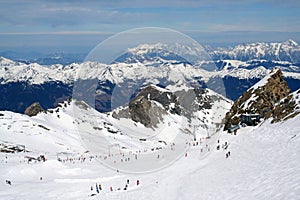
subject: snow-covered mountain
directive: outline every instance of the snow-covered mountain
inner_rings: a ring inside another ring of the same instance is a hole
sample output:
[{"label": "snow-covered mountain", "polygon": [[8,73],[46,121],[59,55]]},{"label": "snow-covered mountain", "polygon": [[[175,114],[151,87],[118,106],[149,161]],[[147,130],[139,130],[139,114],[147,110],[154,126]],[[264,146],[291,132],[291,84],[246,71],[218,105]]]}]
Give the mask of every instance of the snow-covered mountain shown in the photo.
[{"label": "snow-covered mountain", "polygon": [[[119,148],[111,147],[110,152],[122,150],[123,153],[133,152],[159,148],[162,151],[167,150],[171,144],[177,143],[177,148],[183,148],[187,139],[190,140],[203,138],[215,134],[220,127],[223,118],[225,114],[231,106],[231,102],[223,97],[207,89],[201,91],[190,88],[187,90],[178,90],[175,94],[168,89],[160,88],[157,86],[149,86],[141,91],[127,106],[118,108],[108,113],[101,113],[97,111],[84,102],[76,100],[69,100],[59,104],[57,108],[47,110],[43,112],[38,104],[31,105],[31,111],[38,108],[35,112],[27,112],[31,117],[7,111],[1,111],[0,119],[1,123],[0,132],[5,134],[1,136],[1,141],[5,152],[13,151],[16,147],[25,146],[27,151],[32,152],[39,152],[45,146],[44,152],[51,155],[61,152],[66,152],[72,154],[82,154],[88,150],[92,152],[105,155],[109,146],[117,144]],[[131,171],[130,166],[126,166],[123,170]],[[152,166],[152,170],[162,166]],[[147,168],[141,168],[142,173]],[[70,142],[73,146],[67,146]],[[142,97],[145,99],[140,103]],[[38,142],[43,138],[44,141]],[[40,111],[37,115],[33,115]]]},{"label": "snow-covered mountain", "polygon": [[166,116],[171,115],[183,118],[181,125],[182,125],[181,130],[188,134],[194,134],[194,129],[197,125],[197,131],[202,132],[207,132],[207,130],[217,130],[220,126],[223,118],[231,105],[231,101],[216,93],[208,89],[195,89],[191,87],[180,90],[173,91],[168,88],[162,88],[154,85],[150,85],[143,89],[126,105],[114,110],[112,116],[118,119],[129,119],[142,124],[146,127],[155,129],[160,124],[165,122]]},{"label": "snow-covered mountain", "polygon": [[152,65],[166,62],[171,62],[176,63],[180,62],[187,63],[191,63],[193,64],[199,61],[204,60],[210,60],[209,55],[203,47],[195,43],[187,44],[181,44],[177,43],[171,44],[155,43],[157,44],[141,44],[134,48],[128,48],[126,52],[118,58],[117,57],[116,62],[135,63],[142,63],[146,65]]},{"label": "snow-covered mountain", "polygon": [[36,52],[23,52],[7,51],[3,51],[5,52],[0,52],[0,56],[11,59],[17,61],[29,64],[32,63],[37,63],[41,65],[49,65],[58,64],[67,65],[71,64],[75,62],[83,62],[85,57],[85,53],[70,53],[58,52],[49,54],[45,54]]},{"label": "snow-covered mountain", "polygon": [[214,60],[219,60],[228,59],[245,61],[254,60],[268,60],[283,61],[287,61],[293,63],[300,63],[300,45],[296,42],[292,40],[288,40],[281,43],[280,42],[276,43],[267,43],[261,42],[246,44],[238,45],[232,48],[221,48],[211,51],[210,54]]},{"label": "snow-covered mountain", "polygon": [[[190,86],[204,88],[208,87],[232,100],[236,100],[243,92],[269,73],[273,66],[281,67],[289,85],[293,92],[299,88],[300,80],[299,67],[287,62],[272,62],[271,68],[268,61],[250,61],[246,62],[230,60],[218,61],[204,61],[194,66],[188,63],[169,61],[165,60],[161,63],[152,64],[139,62],[131,63],[114,63],[110,65],[92,62],[76,63],[64,66],[58,65],[42,66],[36,63],[28,64],[19,62],[15,62],[5,58],[0,58],[0,88],[2,92],[0,95],[2,102],[0,108],[20,112],[24,112],[27,107],[34,102],[39,102],[45,109],[55,107],[57,103],[66,99],[72,95],[74,84],[86,83],[90,80],[98,80],[98,86],[94,89],[96,94],[97,109],[101,111],[109,111],[128,102],[132,95],[134,95],[136,89],[151,84],[166,86],[171,85],[178,87]],[[212,71],[204,70],[212,65],[218,70]],[[119,96],[113,94],[121,88],[128,90],[118,92]],[[115,104],[111,102],[112,97],[117,97]],[[86,88],[87,91],[92,88]]]}]

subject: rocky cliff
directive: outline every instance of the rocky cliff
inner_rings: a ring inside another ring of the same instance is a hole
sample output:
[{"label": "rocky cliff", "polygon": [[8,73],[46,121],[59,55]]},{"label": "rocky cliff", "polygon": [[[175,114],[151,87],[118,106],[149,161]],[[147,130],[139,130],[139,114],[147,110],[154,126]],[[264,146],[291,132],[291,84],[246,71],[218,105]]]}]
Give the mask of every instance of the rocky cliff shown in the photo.
[{"label": "rocky cliff", "polygon": [[233,125],[239,124],[241,120],[240,118],[241,114],[251,113],[255,113],[267,119],[274,116],[274,111],[275,107],[280,101],[280,100],[286,97],[290,94],[290,90],[284,78],[280,69],[274,69],[271,73],[264,78],[248,90],[235,102],[230,110],[226,115],[225,120],[225,125],[224,130],[226,130]]},{"label": "rocky cliff", "polygon": [[24,113],[25,114],[31,117],[34,116],[35,116],[39,113],[44,111],[43,109],[38,102],[36,102],[32,104],[27,108],[26,109]]},{"label": "rocky cliff", "polygon": [[[191,125],[193,120],[197,121],[197,126],[206,126],[217,118],[223,118],[228,106],[231,102],[225,98],[207,89],[193,88],[177,91],[171,91],[154,85],[150,85],[141,90],[127,105],[114,111],[112,116],[117,119],[122,118],[127,118],[140,123],[149,128],[156,128],[159,123],[164,121],[165,115],[175,115],[183,117],[187,119],[187,123],[194,127],[195,123]],[[221,121],[215,120],[219,123]]]},{"label": "rocky cliff", "polygon": [[294,117],[300,113],[300,90],[297,90],[289,95],[285,98],[283,99],[277,104],[272,112],[272,116],[273,118],[271,122],[274,123],[286,120]]}]

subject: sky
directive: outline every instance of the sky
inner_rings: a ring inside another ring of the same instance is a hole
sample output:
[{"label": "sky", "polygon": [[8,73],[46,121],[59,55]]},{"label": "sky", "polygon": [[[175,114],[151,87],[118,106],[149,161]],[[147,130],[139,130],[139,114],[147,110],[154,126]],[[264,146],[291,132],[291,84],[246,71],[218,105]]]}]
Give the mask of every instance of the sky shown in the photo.
[{"label": "sky", "polygon": [[261,41],[270,42],[290,40],[300,41],[300,2],[292,0],[281,1],[277,0],[229,0],[225,1],[211,0],[108,0],[51,0],[0,0],[0,51],[29,51],[52,52],[87,52],[107,38],[120,32],[143,27],[156,27],[172,29],[184,33],[200,43],[218,46]]}]

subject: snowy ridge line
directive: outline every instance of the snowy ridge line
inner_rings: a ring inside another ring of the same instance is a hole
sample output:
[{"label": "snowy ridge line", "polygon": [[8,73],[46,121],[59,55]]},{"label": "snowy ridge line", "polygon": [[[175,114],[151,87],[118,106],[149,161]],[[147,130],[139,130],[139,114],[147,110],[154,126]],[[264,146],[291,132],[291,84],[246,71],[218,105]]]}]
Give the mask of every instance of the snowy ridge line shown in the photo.
[{"label": "snowy ridge line", "polygon": [[299,63],[300,59],[300,45],[296,42],[290,39],[284,42],[277,42],[269,43],[259,42],[247,44],[243,44],[230,48],[218,48],[214,49],[208,48],[211,56],[215,59],[224,59],[240,60],[244,61],[257,59],[260,60],[265,59],[265,60],[288,61],[294,63]]},{"label": "snowy ridge line", "polygon": [[[0,62],[0,83],[4,84],[12,82],[28,82],[31,84],[40,84],[53,81],[59,81],[67,84],[71,84],[75,81],[79,79],[85,80],[90,79],[107,80],[116,84],[121,83],[126,79],[137,80],[142,77],[147,79],[154,83],[158,80],[164,77],[169,77],[169,81],[177,82],[179,77],[180,79],[184,78],[192,80],[196,77],[201,77],[203,81],[207,82],[211,77],[220,77],[229,76],[238,77],[243,79],[252,78],[261,78],[269,72],[269,70],[262,66],[251,69],[244,68],[249,64],[244,62],[228,60],[226,66],[218,71],[212,71],[210,72],[203,69],[207,63],[205,62],[199,63],[195,66],[185,63],[173,63],[167,62],[155,67],[146,65],[142,63],[133,63],[129,64],[123,63],[116,63],[109,65],[91,62],[75,63],[66,66],[60,65],[42,66],[33,62],[32,64],[19,63],[6,59],[2,58]],[[300,79],[300,73],[290,72],[286,72],[283,70],[284,75],[295,78]],[[177,76],[179,71],[183,76]]]}]

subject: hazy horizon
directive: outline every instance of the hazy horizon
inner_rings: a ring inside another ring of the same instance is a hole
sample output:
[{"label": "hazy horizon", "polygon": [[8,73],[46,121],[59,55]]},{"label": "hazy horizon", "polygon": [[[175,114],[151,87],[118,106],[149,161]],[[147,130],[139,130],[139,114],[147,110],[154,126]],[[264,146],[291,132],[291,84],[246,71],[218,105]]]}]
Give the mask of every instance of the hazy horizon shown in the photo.
[{"label": "hazy horizon", "polygon": [[291,39],[300,42],[299,10],[300,2],[289,0],[285,1],[269,0],[222,1],[210,0],[199,1],[189,0],[185,1],[175,0],[171,2],[166,0],[142,1],[135,0],[131,1],[120,0],[116,2],[104,1],[81,1],[77,0],[71,1],[38,1],[30,0],[25,2],[20,0],[5,0],[0,2],[0,52],[8,51],[23,52],[35,52],[43,54],[48,54],[60,52],[86,54],[102,41],[111,36],[120,32],[136,28],[149,27],[155,27],[171,29],[184,33],[203,45],[220,46],[230,46],[241,43],[260,42],[279,42]]}]

